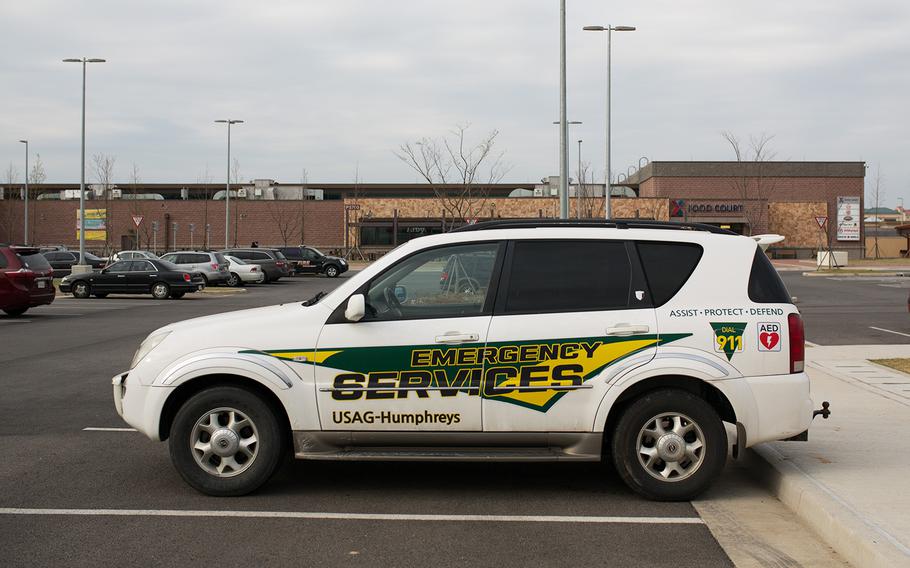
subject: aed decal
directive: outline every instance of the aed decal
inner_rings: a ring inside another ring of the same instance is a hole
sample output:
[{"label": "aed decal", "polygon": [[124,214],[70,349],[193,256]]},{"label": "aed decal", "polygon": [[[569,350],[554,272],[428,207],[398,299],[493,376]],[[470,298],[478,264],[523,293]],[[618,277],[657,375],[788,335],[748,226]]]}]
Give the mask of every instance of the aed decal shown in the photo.
[{"label": "aed decal", "polygon": [[767,322],[763,323],[758,323],[758,350],[762,352],[777,352],[781,350],[781,324],[774,322]]},{"label": "aed decal", "polygon": [[317,351],[285,350],[253,351],[290,361],[301,362],[339,370],[333,381],[332,399],[340,401],[378,400],[439,397],[478,396],[545,412],[562,397],[597,375],[607,367],[642,350],[682,339],[692,334],[643,335],[620,338],[581,338],[455,346],[451,347],[421,346],[371,347],[321,350]]},{"label": "aed decal", "polygon": [[716,352],[724,353],[729,361],[732,360],[734,353],[743,351],[743,340],[742,336],[747,323],[743,322],[730,323],[732,322],[718,323],[712,322],[710,323],[715,335],[714,348]]}]

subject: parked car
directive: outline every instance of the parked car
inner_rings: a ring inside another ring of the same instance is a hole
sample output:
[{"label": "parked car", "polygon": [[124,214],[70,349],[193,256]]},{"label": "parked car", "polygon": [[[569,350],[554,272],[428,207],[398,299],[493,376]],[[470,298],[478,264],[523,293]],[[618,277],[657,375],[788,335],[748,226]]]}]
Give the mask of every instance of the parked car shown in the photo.
[{"label": "parked car", "polygon": [[121,251],[114,254],[109,257],[108,262],[111,263],[123,260],[129,260],[144,259],[155,260],[160,258],[152,252],[140,250],[124,250],[126,251]]},{"label": "parked car", "polygon": [[47,252],[60,251],[65,251],[70,250],[64,245],[44,245],[39,247],[41,253]]},{"label": "parked car", "polygon": [[68,275],[60,282],[60,291],[66,293],[71,292],[75,298],[87,298],[93,295],[98,298],[103,298],[112,293],[141,294],[150,294],[157,299],[173,298],[178,299],[185,295],[205,288],[205,282],[201,274],[188,272],[166,261],[141,259],[119,261],[97,272]]},{"label": "parked car", "polygon": [[[53,251],[43,253],[43,255],[53,269],[55,276],[60,277],[68,275],[72,272],[72,266],[79,263],[79,251]],[[86,251],[85,256],[86,262],[91,266],[93,270],[99,270],[105,267],[107,263],[106,259],[97,256]]]},{"label": "parked car", "polygon": [[294,274],[324,274],[330,278],[334,278],[347,271],[349,267],[347,261],[342,258],[325,254],[314,247],[302,246],[292,247],[282,247],[278,249],[288,260],[291,269]]},{"label": "parked car", "polygon": [[264,273],[259,265],[247,263],[241,259],[226,254],[225,257],[229,262],[229,269],[230,275],[226,285],[231,286],[239,286],[246,283],[261,283],[264,279]]},{"label": "parked car", "polygon": [[217,253],[197,251],[183,251],[164,254],[161,259],[176,265],[181,269],[192,272],[199,272],[203,277],[207,286],[227,283],[229,279],[228,262],[221,253]]},{"label": "parked car", "polygon": [[52,303],[55,298],[55,289],[53,285],[53,269],[44,257],[40,253],[40,249],[35,247],[21,247],[0,245],[0,310],[11,316],[17,316],[26,312],[29,308]]},{"label": "parked car", "polygon": [[[806,440],[814,412],[805,366],[803,322],[776,270],[754,240],[706,225],[650,221],[576,221],[531,219],[484,222],[448,233],[411,239],[329,293],[321,292],[308,300],[172,323],[153,332],[141,343],[128,369],[113,378],[114,407],[126,422],[152,440],[168,440],[173,464],[187,484],[208,495],[228,496],[249,493],[267,481],[290,452],[301,459],[579,461],[610,460],[626,485],[646,498],[668,501],[691,500],[716,480],[728,459],[728,427],[737,431],[732,455],[741,457],[747,447],[775,440]],[[439,289],[440,274],[455,256],[464,277],[477,286]]]},{"label": "parked car", "polygon": [[273,282],[279,280],[280,278],[289,276],[289,271],[286,258],[280,252],[273,249],[263,248],[232,248],[221,251],[221,253],[236,257],[246,262],[259,265],[263,271],[264,275],[263,283]]}]

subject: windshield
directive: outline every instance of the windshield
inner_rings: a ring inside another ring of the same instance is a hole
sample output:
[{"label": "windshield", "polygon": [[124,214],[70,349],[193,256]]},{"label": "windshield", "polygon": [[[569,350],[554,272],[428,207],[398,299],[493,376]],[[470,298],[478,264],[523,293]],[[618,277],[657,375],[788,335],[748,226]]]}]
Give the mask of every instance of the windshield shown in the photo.
[{"label": "windshield", "polygon": [[51,269],[51,267],[47,260],[40,252],[39,254],[19,255],[22,260],[25,267],[34,270],[42,271]]},{"label": "windshield", "polygon": [[[87,260],[98,261],[102,261],[105,260],[91,253],[87,252],[86,251],[84,255]],[[78,257],[78,252],[77,255]]]},{"label": "windshield", "polygon": [[243,265],[247,264],[244,261],[238,258],[233,256],[227,255],[226,258],[231,264]]}]

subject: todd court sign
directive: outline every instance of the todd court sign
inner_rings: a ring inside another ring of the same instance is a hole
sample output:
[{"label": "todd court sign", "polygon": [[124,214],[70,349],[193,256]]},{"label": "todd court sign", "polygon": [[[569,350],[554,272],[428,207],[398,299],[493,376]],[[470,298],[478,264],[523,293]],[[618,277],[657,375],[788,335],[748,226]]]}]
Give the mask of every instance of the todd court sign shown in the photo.
[{"label": "todd court sign", "polygon": [[744,211],[744,205],[741,203],[717,201],[719,202],[703,201],[696,201],[680,199],[675,199],[671,201],[671,217],[681,217],[689,215],[697,216],[724,215],[741,215]]}]

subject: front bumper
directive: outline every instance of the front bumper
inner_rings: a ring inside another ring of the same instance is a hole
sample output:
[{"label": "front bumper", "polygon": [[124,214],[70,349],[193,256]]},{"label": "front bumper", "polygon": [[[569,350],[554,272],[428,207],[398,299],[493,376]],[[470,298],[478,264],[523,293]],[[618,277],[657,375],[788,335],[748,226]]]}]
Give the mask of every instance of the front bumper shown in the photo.
[{"label": "front bumper", "polygon": [[113,398],[115,409],[120,417],[129,425],[153,440],[160,441],[159,423],[164,403],[173,389],[143,385],[137,376],[129,377],[133,371],[117,374],[112,380]]}]

